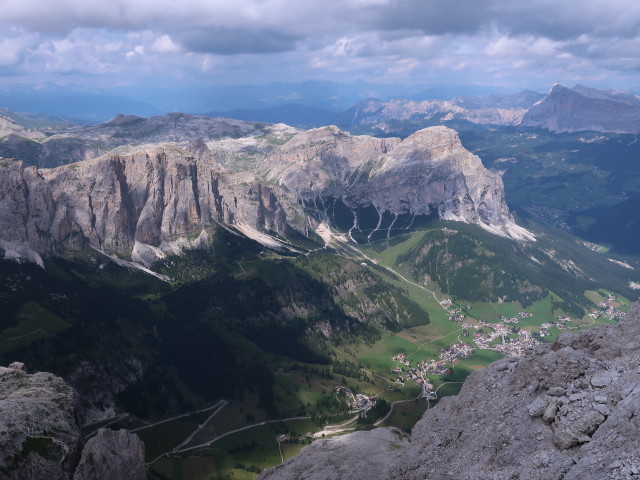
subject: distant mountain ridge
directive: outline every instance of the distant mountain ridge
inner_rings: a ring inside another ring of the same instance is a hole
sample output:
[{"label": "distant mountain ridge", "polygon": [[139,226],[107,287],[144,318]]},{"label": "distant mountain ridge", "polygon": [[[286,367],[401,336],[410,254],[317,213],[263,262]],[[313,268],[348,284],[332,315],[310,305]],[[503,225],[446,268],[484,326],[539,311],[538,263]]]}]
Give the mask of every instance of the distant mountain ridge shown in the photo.
[{"label": "distant mountain ridge", "polygon": [[118,95],[95,91],[88,91],[65,88],[44,87],[42,88],[8,88],[0,89],[0,106],[16,112],[33,112],[42,115],[64,117],[77,123],[98,123],[114,116],[120,112],[124,112],[146,116],[159,115],[165,112],[152,104]]},{"label": "distant mountain ridge", "polygon": [[307,128],[331,124],[360,133],[370,131],[375,134],[406,134],[427,126],[463,121],[479,125],[518,126],[544,128],[554,132],[571,132],[584,130],[617,133],[640,133],[640,96],[621,91],[606,91],[579,85],[569,89],[558,83],[553,86],[547,95],[526,91],[510,95],[485,95],[456,97],[449,100],[420,100],[394,99],[385,101],[375,98],[365,99],[344,112],[336,112],[294,104],[288,104],[266,109],[211,112],[207,115],[235,118],[248,121],[280,122]]},{"label": "distant mountain ridge", "polygon": [[525,126],[545,128],[554,132],[572,132],[585,130],[605,132],[624,133],[640,133],[640,96],[622,92],[609,92],[578,85],[570,89],[556,83],[545,97],[533,105],[522,118],[521,125]]},{"label": "distant mountain ridge", "polygon": [[528,109],[536,102],[542,99],[545,95],[535,92],[528,90],[513,94],[499,94],[464,96],[456,97],[450,100],[453,104],[470,109],[493,108],[499,108],[508,109],[521,108]]},{"label": "distant mountain ridge", "polygon": [[[283,123],[299,128],[311,128],[334,124],[351,132],[406,136],[417,129],[440,124],[465,122],[480,125],[517,126],[545,128],[555,132],[570,132],[584,130],[620,133],[638,133],[640,129],[640,96],[621,91],[603,90],[577,85],[570,89],[556,83],[546,95],[530,91],[508,94],[465,95],[441,99],[436,91],[426,90],[419,93],[400,90],[398,98],[390,98],[388,90],[382,90],[344,110],[345,98],[336,103],[328,98],[323,102],[309,93],[312,84],[299,86],[304,95],[292,91],[285,95],[285,85],[271,86],[271,90],[265,91],[264,108],[255,108],[259,101],[247,102],[248,108],[209,110],[206,116],[267,123]],[[163,111],[153,105],[125,97],[95,92],[44,89],[40,91],[22,90],[0,92],[0,105],[4,105],[4,115],[12,118],[25,128],[68,123],[98,123],[121,113],[145,117],[162,115]],[[256,94],[256,87],[240,89],[229,89],[230,99],[222,105],[243,105],[241,98],[231,95],[246,90]],[[15,114],[7,109],[39,113]],[[213,90],[224,95],[225,89]],[[377,93],[385,93],[378,99]],[[278,92],[283,95],[273,97]]]},{"label": "distant mountain ridge", "polygon": [[238,119],[239,120],[270,123],[283,123],[300,128],[310,128],[327,125],[344,125],[345,113],[339,113],[315,107],[294,103],[287,103],[279,106],[261,109],[240,109],[236,110],[219,112],[213,111],[206,114],[206,116]]},{"label": "distant mountain ridge", "polygon": [[261,121],[271,123],[284,123],[297,127],[310,128],[333,124],[347,129],[351,127],[366,126],[385,133],[394,130],[389,128],[388,123],[393,121],[426,120],[443,121],[459,119],[480,124],[517,125],[527,109],[545,95],[527,91],[511,95],[483,95],[456,97],[450,100],[430,99],[426,100],[395,99],[384,101],[374,97],[359,102],[347,110],[339,112],[293,103],[289,103],[274,107],[262,109],[253,109],[207,112],[208,116],[224,117],[248,121]]}]

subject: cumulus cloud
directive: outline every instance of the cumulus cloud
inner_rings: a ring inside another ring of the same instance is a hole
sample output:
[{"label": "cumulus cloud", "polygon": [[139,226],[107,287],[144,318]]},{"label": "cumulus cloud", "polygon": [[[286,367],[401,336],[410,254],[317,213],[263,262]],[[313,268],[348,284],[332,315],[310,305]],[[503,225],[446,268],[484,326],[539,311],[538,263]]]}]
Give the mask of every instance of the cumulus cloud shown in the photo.
[{"label": "cumulus cloud", "polygon": [[256,31],[215,27],[213,28],[201,28],[193,29],[177,35],[178,40],[188,51],[203,53],[214,53],[224,55],[230,55],[246,53],[256,54],[282,52],[296,49],[296,39],[292,36],[273,31]]},{"label": "cumulus cloud", "polygon": [[234,0],[58,0],[3,0],[0,28],[0,76],[21,72],[75,73],[88,75],[117,76],[126,70],[129,77],[148,75],[151,79],[160,68],[182,78],[216,74],[219,81],[225,75],[250,75],[250,81],[261,79],[303,80],[308,77],[351,80],[361,78],[389,81],[456,81],[485,83],[554,80],[568,75],[576,79],[621,77],[640,68],[637,53],[640,43],[640,3],[635,0],[533,0]]},{"label": "cumulus cloud", "polygon": [[172,39],[169,35],[164,34],[159,36],[155,39],[151,45],[151,50],[158,53],[176,53],[182,50]]},{"label": "cumulus cloud", "polygon": [[33,35],[23,35],[15,36],[15,35],[4,38],[0,38],[0,66],[4,66],[4,67],[17,65],[23,62],[25,57],[30,49],[37,45],[37,36]]}]

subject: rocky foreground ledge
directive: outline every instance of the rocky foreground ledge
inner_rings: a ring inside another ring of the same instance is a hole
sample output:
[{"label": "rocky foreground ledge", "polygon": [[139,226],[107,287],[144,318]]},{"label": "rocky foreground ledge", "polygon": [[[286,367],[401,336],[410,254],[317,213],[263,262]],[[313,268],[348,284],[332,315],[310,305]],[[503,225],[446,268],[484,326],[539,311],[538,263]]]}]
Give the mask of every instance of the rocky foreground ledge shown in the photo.
[{"label": "rocky foreground ledge", "polygon": [[50,373],[42,372],[28,375],[22,363],[15,363],[6,368],[0,366],[0,480],[32,480],[36,479],[65,480],[95,480],[102,479],[143,480],[147,478],[144,462],[144,445],[136,435],[123,430],[117,432],[103,429],[85,443],[77,419],[77,393],[60,378]]},{"label": "rocky foreground ledge", "polygon": [[378,429],[315,442],[280,466],[265,471],[259,478],[263,480],[339,478],[358,479],[404,479],[473,480],[538,479],[591,480],[640,478],[640,305],[636,304],[616,326],[603,326],[576,334],[564,334],[554,343],[540,346],[524,357],[501,360],[470,376],[458,396],[445,398],[416,424],[408,441],[399,432],[389,429]]}]

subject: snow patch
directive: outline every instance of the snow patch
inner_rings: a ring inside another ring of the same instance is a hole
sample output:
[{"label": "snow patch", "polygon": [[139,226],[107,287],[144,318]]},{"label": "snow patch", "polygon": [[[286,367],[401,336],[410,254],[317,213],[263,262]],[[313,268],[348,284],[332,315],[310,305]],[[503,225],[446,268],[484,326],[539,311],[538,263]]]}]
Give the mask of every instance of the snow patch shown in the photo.
[{"label": "snow patch", "polygon": [[534,262],[540,265],[543,265],[543,262],[542,262],[532,255],[529,255],[529,258]]}]

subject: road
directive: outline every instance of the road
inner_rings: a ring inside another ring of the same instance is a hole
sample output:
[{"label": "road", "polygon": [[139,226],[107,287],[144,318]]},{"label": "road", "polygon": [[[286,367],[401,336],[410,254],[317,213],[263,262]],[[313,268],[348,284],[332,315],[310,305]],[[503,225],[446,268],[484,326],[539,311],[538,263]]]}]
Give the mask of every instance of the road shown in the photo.
[{"label": "road", "polygon": [[437,392],[439,389],[445,385],[450,384],[462,384],[465,382],[454,381],[456,382],[453,381],[449,382],[444,382],[438,386],[434,392],[434,393],[436,396],[436,398],[433,400],[437,400]]},{"label": "road", "polygon": [[190,412],[180,415],[166,419],[131,430],[132,433],[146,429],[165,423],[193,415],[209,411],[218,408],[222,404],[226,405],[229,402],[225,400],[221,400],[214,405],[194,412]]},{"label": "road", "polygon": [[359,418],[359,414],[352,418],[342,424],[336,425],[328,425],[324,427],[322,431],[316,432],[313,435],[314,438],[320,438],[323,436],[330,435],[343,432],[343,431],[350,430],[347,426],[355,422]]},{"label": "road", "polygon": [[337,241],[341,243],[343,247],[355,252],[359,255],[361,259],[365,259],[372,263],[377,265],[381,267],[395,275],[407,283],[415,286],[432,295],[438,304],[446,311],[448,311],[448,308],[441,304],[435,293],[427,288],[408,279],[404,276],[392,268],[382,264],[379,264],[373,259],[368,256],[363,252],[357,248],[345,242],[341,242],[336,238]]},{"label": "road", "polygon": [[[323,237],[325,241],[325,248],[332,241],[340,245],[344,249],[350,251],[355,254],[356,259],[365,260],[369,261],[370,263],[378,265],[408,283],[415,286],[432,295],[438,304],[447,312],[448,308],[441,304],[435,293],[427,288],[408,279],[398,272],[391,268],[382,264],[378,264],[376,260],[372,259],[360,250],[346,241],[340,239],[340,236],[336,235],[327,228],[328,232],[324,235],[328,238]],[[350,258],[345,255],[337,255],[346,257],[344,258]]]},{"label": "road", "polygon": [[224,399],[219,405],[219,406],[203,423],[199,425],[197,429],[193,432],[181,443],[172,450],[175,452],[180,451],[181,448],[192,440],[194,436],[202,430],[219,412],[230,403]]},{"label": "road", "polygon": [[250,425],[226,432],[206,442],[179,450],[170,452],[166,452],[160,455],[155,459],[153,461],[146,464],[149,467],[162,458],[174,453],[181,453],[210,446],[219,440],[228,436],[242,431],[272,423],[284,422],[310,419],[310,416],[303,416],[299,417],[295,417],[284,419],[268,420]]},{"label": "road", "polygon": [[[415,399],[407,399],[405,400],[398,400],[392,403],[389,410],[385,416],[374,423],[374,426],[378,426],[384,422],[393,412],[393,410],[396,404],[408,402],[413,402]],[[422,396],[422,392],[417,398],[416,399],[418,399]]]},{"label": "road", "polygon": [[[414,401],[414,399],[409,399],[407,400],[399,400],[392,403],[390,409],[384,417],[374,423],[374,426],[378,426],[384,422],[393,412],[394,406],[399,403],[410,402]],[[435,389],[434,393],[436,396],[436,398],[432,400],[437,400],[437,391],[443,386],[449,384],[461,384],[465,382],[444,382]],[[422,397],[424,392],[420,392],[422,393],[415,399],[418,399]],[[428,398],[427,402],[431,401]]]},{"label": "road", "polygon": [[40,328],[38,329],[33,331],[29,333],[14,337],[10,337],[6,339],[3,340],[3,342],[15,341],[28,336],[33,335],[43,330],[44,329]]},{"label": "road", "polygon": [[411,353],[406,355],[407,358],[415,354],[425,345],[447,337],[456,333],[460,332],[464,329],[462,328],[459,329],[454,331],[446,335],[430,340],[426,341],[419,345],[415,351]]}]

